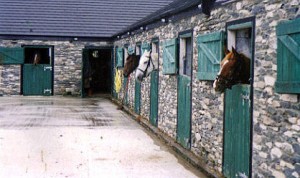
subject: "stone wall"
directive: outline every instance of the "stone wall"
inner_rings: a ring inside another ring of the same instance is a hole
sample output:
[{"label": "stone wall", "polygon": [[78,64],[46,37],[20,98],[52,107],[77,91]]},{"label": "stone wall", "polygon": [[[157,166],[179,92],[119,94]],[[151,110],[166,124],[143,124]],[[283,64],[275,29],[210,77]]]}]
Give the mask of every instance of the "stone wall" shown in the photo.
[{"label": "stone wall", "polygon": [[[256,48],[255,54],[256,60],[255,59],[254,94],[253,138],[253,172],[256,177],[268,177],[272,176],[279,177],[300,177],[300,144],[299,140],[300,134],[300,106],[299,95],[277,94],[274,89],[274,84],[276,80],[277,72],[277,65],[276,50],[277,48],[275,28],[279,20],[293,19],[300,14],[299,8],[300,2],[297,0],[285,0],[283,1],[265,1],[252,7],[248,11],[255,12],[256,18],[256,38],[255,42]],[[245,2],[237,4],[236,8],[242,8],[250,6]]]},{"label": "stone wall", "polygon": [[[276,52],[277,47],[276,42],[276,32],[275,28],[279,21],[284,20],[293,19],[300,15],[299,4],[299,0],[263,0],[265,1],[255,0],[252,1],[244,0],[229,3],[219,8],[213,9],[210,17],[201,14],[180,20],[171,22],[157,28],[142,32],[116,41],[115,45],[133,44],[146,41],[150,42],[152,38],[158,37],[160,42],[160,55],[162,54],[162,42],[167,39],[178,37],[178,33],[186,30],[193,29],[193,51],[192,120],[192,140],[191,151],[207,162],[207,165],[217,172],[222,172],[223,136],[223,111],[224,95],[215,93],[212,87],[212,81],[198,81],[197,76],[198,65],[197,61],[198,55],[196,40],[197,35],[224,30],[226,22],[256,16],[255,38],[254,79],[253,122],[252,177],[299,177],[300,167],[300,106],[299,95],[278,94],[274,90],[274,84],[276,80],[277,65]],[[162,75],[162,56],[160,56],[159,86],[159,109],[158,128],[176,140],[177,108],[177,77],[174,75]],[[148,107],[149,91],[149,79],[143,82],[142,93],[142,115],[146,115]],[[130,85],[130,91],[134,93],[134,85]],[[134,97],[130,99],[134,101]]]},{"label": "stone wall", "polygon": [[[82,49],[86,46],[110,46],[111,44],[104,42],[82,42],[56,41],[43,41],[35,40],[31,41],[27,40],[0,40],[0,47],[20,47],[23,45],[45,45],[54,46],[54,95],[61,95],[65,93],[67,89],[71,91],[76,95],[80,94],[81,86],[81,78],[82,56]],[[2,78],[0,82],[0,89],[4,95],[13,95],[20,94],[20,79],[21,75],[20,70],[20,65],[5,65],[0,67],[0,71]]]},{"label": "stone wall", "polygon": [[21,69],[22,68],[18,65],[4,65],[0,66],[0,95],[8,95],[6,94],[13,95],[19,95],[20,93],[20,83],[21,83],[20,79],[21,73],[20,75]]}]

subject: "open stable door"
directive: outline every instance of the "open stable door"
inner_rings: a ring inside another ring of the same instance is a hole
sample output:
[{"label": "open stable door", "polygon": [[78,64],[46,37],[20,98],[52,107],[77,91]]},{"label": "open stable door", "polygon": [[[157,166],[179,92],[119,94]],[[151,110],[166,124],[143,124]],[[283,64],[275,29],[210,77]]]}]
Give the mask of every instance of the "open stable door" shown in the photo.
[{"label": "open stable door", "polygon": [[224,127],[223,160],[223,172],[226,177],[251,177],[251,165],[252,119],[252,101],[253,85],[251,81],[253,74],[254,42],[254,18],[250,18],[229,22],[226,24],[227,34],[227,45],[230,51],[232,46],[239,52],[250,58],[251,62],[250,73],[250,84],[239,84],[232,86],[232,89],[227,89],[225,92],[224,117]]},{"label": "open stable door", "polygon": [[191,146],[191,92],[192,64],[192,35],[193,34],[190,33],[186,34],[182,35],[184,36],[180,36],[179,47],[180,45],[179,58],[179,65],[178,86],[178,105],[177,128],[177,141],[184,147],[189,149]]},{"label": "open stable door", "polygon": [[[157,63],[154,65],[157,66],[157,69],[153,70],[150,75],[150,122],[153,126],[157,126],[158,118],[158,94],[159,74],[159,69],[158,71],[159,63],[159,58],[158,60],[153,62]],[[154,41],[152,41],[151,49],[152,47],[152,53],[159,53],[159,43],[158,39]]]}]

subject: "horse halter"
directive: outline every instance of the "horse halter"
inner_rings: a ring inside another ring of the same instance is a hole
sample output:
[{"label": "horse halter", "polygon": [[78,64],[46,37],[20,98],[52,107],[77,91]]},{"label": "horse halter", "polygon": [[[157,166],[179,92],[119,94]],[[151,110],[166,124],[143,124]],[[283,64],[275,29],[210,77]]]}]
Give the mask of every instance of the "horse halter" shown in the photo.
[{"label": "horse halter", "polygon": [[150,66],[151,65],[152,65],[154,69],[154,64],[151,57],[151,52],[149,58],[149,59],[147,63],[147,65],[145,69],[146,70],[143,70],[138,67],[137,69],[143,73],[143,78],[146,77],[148,77],[150,73],[146,76],[148,69]]}]

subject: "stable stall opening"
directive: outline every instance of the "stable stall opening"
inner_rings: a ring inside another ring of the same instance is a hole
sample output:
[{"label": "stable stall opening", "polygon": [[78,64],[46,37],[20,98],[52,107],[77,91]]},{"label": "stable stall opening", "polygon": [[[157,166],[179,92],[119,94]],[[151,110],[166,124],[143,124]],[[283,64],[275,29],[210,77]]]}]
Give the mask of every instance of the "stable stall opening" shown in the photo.
[{"label": "stable stall opening", "polygon": [[193,42],[192,29],[184,32],[179,33],[179,70],[178,81],[177,86],[178,84],[177,93],[178,91],[177,98],[177,105],[178,109],[177,114],[177,140],[184,148],[191,149],[191,132],[192,104],[192,87],[191,89],[192,83],[192,66],[193,52],[192,48],[193,46]]},{"label": "stable stall opening", "polygon": [[[223,172],[226,177],[231,177],[240,176],[251,177],[252,163],[251,165],[252,135],[252,121],[253,99],[253,85],[252,80],[253,72],[253,68],[255,32],[255,18],[251,17],[226,23],[227,43],[228,50],[235,48],[237,52],[243,54],[250,59],[250,75],[249,84],[237,84],[232,86],[232,88],[225,91],[224,116],[224,125],[223,155]],[[232,160],[236,160],[233,163]]]},{"label": "stable stall opening", "polygon": [[46,48],[48,47],[43,48],[27,47],[25,47],[25,58],[24,63],[27,64],[51,64],[51,48]]},{"label": "stable stall opening", "polygon": [[82,95],[85,96],[94,96],[98,94],[107,94],[111,93],[111,83],[112,79],[111,74],[111,53],[112,53],[111,49],[84,49],[83,52],[83,91]]}]

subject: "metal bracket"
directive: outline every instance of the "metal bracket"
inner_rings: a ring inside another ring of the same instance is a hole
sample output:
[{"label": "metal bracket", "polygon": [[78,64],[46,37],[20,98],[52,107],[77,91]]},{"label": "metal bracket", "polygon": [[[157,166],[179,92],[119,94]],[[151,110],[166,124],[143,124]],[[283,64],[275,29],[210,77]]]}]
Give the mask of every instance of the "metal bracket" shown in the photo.
[{"label": "metal bracket", "polygon": [[48,70],[52,71],[52,66],[44,66],[44,71]]},{"label": "metal bracket", "polygon": [[44,94],[48,93],[51,94],[52,94],[52,90],[50,89],[44,89]]}]

